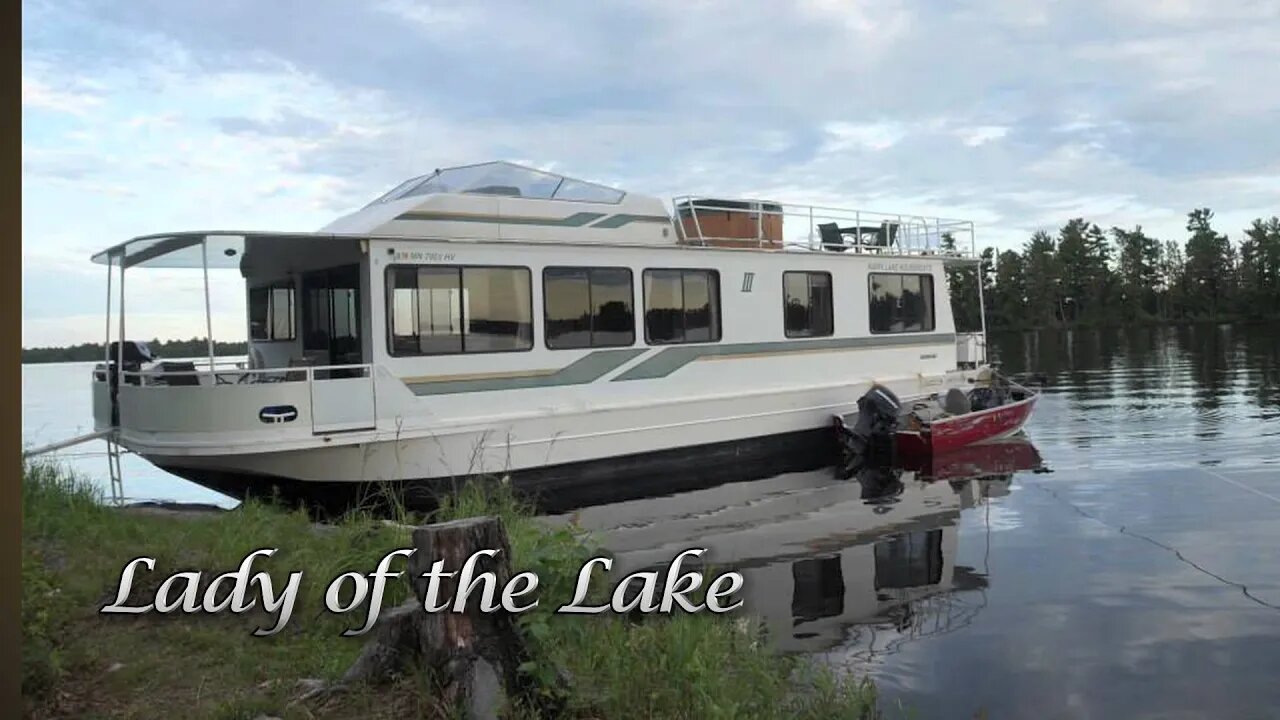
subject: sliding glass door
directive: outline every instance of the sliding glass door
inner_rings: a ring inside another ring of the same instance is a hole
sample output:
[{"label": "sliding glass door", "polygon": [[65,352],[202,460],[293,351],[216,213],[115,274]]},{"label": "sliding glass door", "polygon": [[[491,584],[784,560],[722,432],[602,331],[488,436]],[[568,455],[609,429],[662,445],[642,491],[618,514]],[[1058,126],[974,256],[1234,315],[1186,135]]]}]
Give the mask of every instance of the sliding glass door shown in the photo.
[{"label": "sliding glass door", "polygon": [[361,319],[360,308],[360,280],[359,265],[350,265],[307,273],[302,277],[302,316],[303,348],[307,355],[331,365],[360,364],[364,362],[361,349],[360,334]]}]

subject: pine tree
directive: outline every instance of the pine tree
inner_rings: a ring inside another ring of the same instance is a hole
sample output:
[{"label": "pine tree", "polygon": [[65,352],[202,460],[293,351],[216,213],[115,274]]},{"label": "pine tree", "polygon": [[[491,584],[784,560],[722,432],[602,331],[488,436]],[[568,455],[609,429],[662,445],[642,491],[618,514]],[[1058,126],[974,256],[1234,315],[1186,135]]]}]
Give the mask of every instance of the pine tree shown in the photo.
[{"label": "pine tree", "polygon": [[1231,249],[1228,239],[1214,231],[1211,225],[1213,213],[1209,208],[1195,209],[1188,216],[1187,230],[1192,234],[1186,244],[1186,287],[1190,309],[1197,316],[1215,319],[1232,285],[1232,272]]},{"label": "pine tree", "polygon": [[1255,220],[1245,232],[1239,251],[1239,309],[1246,317],[1259,318],[1268,317],[1280,312],[1280,217],[1273,217],[1264,222],[1261,218]]},{"label": "pine tree", "polygon": [[989,301],[993,325],[1009,327],[1023,327],[1029,324],[1027,286],[1026,281],[1027,277],[1023,256],[1012,250],[1007,250],[1000,253],[996,261],[993,287]]},{"label": "pine tree", "polygon": [[1125,310],[1124,317],[1127,321],[1142,316],[1155,316],[1159,313],[1157,291],[1162,283],[1160,264],[1161,248],[1157,240],[1146,235],[1139,224],[1131,232],[1115,226],[1111,231],[1119,250],[1118,271],[1121,296]]},{"label": "pine tree", "polygon": [[1109,265],[1110,249],[1105,235],[1098,226],[1076,217],[1062,227],[1059,233],[1058,254],[1061,272],[1062,308],[1064,319],[1071,321],[1101,322],[1107,319],[1107,302],[1111,293],[1112,275]]},{"label": "pine tree", "polygon": [[1185,259],[1180,246],[1174,241],[1167,241],[1163,247],[1160,264],[1160,275],[1163,288],[1164,308],[1162,315],[1165,319],[1181,319],[1185,317],[1187,286]]},{"label": "pine tree", "polygon": [[1025,295],[1027,306],[1024,318],[1032,326],[1047,326],[1055,323],[1055,317],[1060,320],[1064,314],[1059,260],[1054,239],[1043,231],[1037,231],[1024,247],[1022,255],[1025,275]]}]

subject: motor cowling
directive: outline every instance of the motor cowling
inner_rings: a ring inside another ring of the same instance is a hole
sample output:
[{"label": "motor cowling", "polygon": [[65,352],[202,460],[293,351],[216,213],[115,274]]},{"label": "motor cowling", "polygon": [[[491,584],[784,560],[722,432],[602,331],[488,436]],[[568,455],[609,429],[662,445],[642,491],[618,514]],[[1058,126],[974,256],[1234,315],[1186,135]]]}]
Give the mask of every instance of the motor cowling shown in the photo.
[{"label": "motor cowling", "polygon": [[860,414],[872,417],[878,420],[896,421],[901,409],[901,402],[891,390],[884,386],[876,384],[858,400]]},{"label": "motor cowling", "polygon": [[874,385],[857,402],[859,412],[855,422],[851,428],[842,419],[839,424],[845,457],[845,468],[850,470],[869,465],[887,465],[893,462],[898,418],[901,410],[901,402],[891,390],[881,385]]}]

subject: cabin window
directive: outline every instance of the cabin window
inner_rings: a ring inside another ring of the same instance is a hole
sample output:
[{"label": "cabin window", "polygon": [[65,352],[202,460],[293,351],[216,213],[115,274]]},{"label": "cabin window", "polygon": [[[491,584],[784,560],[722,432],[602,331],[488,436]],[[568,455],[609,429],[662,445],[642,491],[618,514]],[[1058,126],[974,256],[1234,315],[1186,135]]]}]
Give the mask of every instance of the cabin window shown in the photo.
[{"label": "cabin window", "polygon": [[824,272],[783,272],[784,325],[786,337],[812,337],[833,335],[832,275]]},{"label": "cabin window", "polygon": [[721,335],[719,276],[715,270],[651,269],[643,272],[646,341],[653,345],[720,341]]},{"label": "cabin window", "polygon": [[896,333],[932,331],[935,327],[933,276],[925,274],[895,274],[873,273],[869,275],[870,297],[870,328],[873,333]]},{"label": "cabin window", "polygon": [[545,341],[548,348],[555,349],[624,346],[631,346],[635,340],[632,273],[629,268],[547,267],[543,273],[545,328]]},{"label": "cabin window", "polygon": [[263,341],[282,340],[291,340],[295,339],[294,324],[295,309],[294,300],[294,290],[291,284],[276,284],[267,287],[251,288],[249,292],[248,305],[250,325],[250,339]]},{"label": "cabin window", "polygon": [[532,319],[531,276],[528,268],[516,267],[401,266],[388,268],[388,304],[390,324],[390,353],[395,356],[521,351],[531,349],[533,344]]}]

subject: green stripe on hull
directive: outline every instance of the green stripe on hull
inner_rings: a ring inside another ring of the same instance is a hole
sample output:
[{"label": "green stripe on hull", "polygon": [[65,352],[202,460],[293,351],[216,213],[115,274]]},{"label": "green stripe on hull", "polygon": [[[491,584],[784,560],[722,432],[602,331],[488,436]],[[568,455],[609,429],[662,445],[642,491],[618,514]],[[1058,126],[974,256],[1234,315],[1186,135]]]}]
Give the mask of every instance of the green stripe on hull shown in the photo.
[{"label": "green stripe on hull", "polygon": [[633,222],[645,222],[669,224],[672,220],[666,216],[624,214],[616,214],[591,225],[592,228],[609,229],[615,229],[624,226]]},{"label": "green stripe on hull", "polygon": [[668,347],[616,377],[613,381],[624,381],[661,378],[700,358],[717,356],[726,357],[766,353],[786,353],[811,351],[941,344],[946,343],[954,344],[956,335],[947,333],[925,335],[903,335],[850,338],[709,345],[685,345]]},{"label": "green stripe on hull", "polygon": [[567,366],[551,374],[516,377],[442,381],[412,383],[407,386],[418,396],[492,391],[586,384],[590,383],[644,353],[646,349],[622,349],[591,352]]},{"label": "green stripe on hull", "polygon": [[[704,357],[730,357],[760,354],[780,354],[818,351],[955,344],[955,334],[940,333],[925,335],[905,335],[709,345],[683,345],[664,348],[612,380],[625,381],[664,378],[692,362]],[[484,378],[411,383],[407,386],[418,396],[509,390],[589,384],[645,353],[647,348],[593,351],[555,373],[501,378]]]}]

